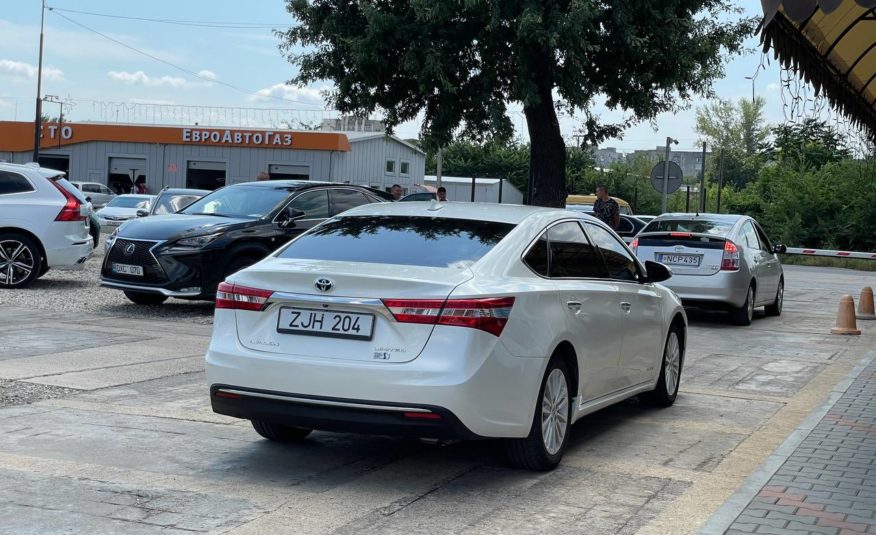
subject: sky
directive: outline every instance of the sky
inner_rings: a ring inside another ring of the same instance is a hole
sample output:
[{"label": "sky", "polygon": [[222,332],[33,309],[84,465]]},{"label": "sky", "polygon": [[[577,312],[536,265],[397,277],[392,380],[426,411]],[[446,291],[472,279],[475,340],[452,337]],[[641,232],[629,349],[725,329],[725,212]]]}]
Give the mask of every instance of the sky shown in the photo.
[{"label": "sky", "polygon": [[[106,121],[227,126],[283,126],[287,122],[312,124],[330,116],[319,92],[330,85],[325,82],[302,88],[285,85],[295,68],[281,56],[271,29],[295,23],[282,0],[152,0],[148,2],[121,2],[110,0],[47,0],[47,5],[58,10],[46,10],[42,95],[54,95],[66,102],[65,117],[72,121]],[[6,9],[0,11],[0,120],[33,120],[39,43],[40,0],[4,0]],[[659,115],[653,123],[642,123],[627,130],[622,138],[601,143],[625,151],[662,145],[668,135],[680,141],[676,149],[693,149],[699,146],[695,126],[695,107],[706,103],[697,98],[685,112]],[[725,77],[713,85],[718,97],[726,99],[752,98],[752,81],[745,78],[757,72],[762,57],[755,37],[746,46],[755,51],[727,62]],[[784,122],[779,69],[774,61],[754,79],[754,92],[766,99],[765,117],[769,123]],[[230,22],[232,27],[168,24],[105,17],[81,12],[181,21]],[[420,129],[417,120],[397,126],[395,134],[403,138],[416,138]],[[580,123],[573,117],[561,117],[562,134],[570,143]],[[510,114],[521,139],[526,140],[525,121],[517,105]],[[739,0],[739,4],[749,16],[761,14],[759,0]],[[596,106],[595,111],[608,121],[619,121],[625,114]],[[58,104],[44,103],[44,112],[55,117],[59,109]]]}]

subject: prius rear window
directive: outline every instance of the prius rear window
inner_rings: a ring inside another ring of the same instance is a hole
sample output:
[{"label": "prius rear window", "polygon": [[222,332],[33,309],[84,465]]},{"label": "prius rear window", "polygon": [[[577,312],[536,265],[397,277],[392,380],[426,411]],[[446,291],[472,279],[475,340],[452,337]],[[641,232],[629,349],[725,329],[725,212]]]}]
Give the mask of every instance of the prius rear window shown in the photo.
[{"label": "prius rear window", "polygon": [[398,216],[350,216],[328,220],[289,244],[278,256],[284,258],[406,265],[465,269],[485,255],[514,228],[513,224],[462,219]]}]

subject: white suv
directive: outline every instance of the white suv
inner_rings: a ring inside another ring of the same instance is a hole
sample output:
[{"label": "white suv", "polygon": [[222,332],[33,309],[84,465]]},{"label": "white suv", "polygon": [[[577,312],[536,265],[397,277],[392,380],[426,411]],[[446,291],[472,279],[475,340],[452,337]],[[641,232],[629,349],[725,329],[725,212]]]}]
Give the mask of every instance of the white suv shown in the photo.
[{"label": "white suv", "polygon": [[39,167],[33,164],[24,165],[0,163],[0,288],[17,288],[26,287],[52,267],[80,269],[92,252],[94,245],[89,232],[89,216],[92,209],[82,193],[65,180],[63,172]]}]

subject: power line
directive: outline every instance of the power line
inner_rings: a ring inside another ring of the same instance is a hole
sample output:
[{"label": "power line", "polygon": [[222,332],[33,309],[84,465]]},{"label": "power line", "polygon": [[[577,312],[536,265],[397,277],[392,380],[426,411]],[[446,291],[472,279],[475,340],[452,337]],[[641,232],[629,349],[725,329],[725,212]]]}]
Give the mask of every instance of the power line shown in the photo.
[{"label": "power line", "polygon": [[316,106],[315,104],[311,104],[294,99],[279,97],[267,94],[253,92],[218,79],[195,72],[136,48],[103,33],[77,21],[59,12],[55,8],[47,7],[49,11],[73,24],[100,36],[123,47],[178,70],[188,75],[205,81],[211,83],[222,85],[247,95],[281,101],[292,102],[306,106]]},{"label": "power line", "polygon": [[60,8],[46,6],[50,10],[99,17],[137,21],[188,26],[212,28],[241,29],[286,28],[294,26],[292,25],[279,25],[264,23],[237,22],[227,21],[204,21],[184,20],[164,19],[128,16]]}]

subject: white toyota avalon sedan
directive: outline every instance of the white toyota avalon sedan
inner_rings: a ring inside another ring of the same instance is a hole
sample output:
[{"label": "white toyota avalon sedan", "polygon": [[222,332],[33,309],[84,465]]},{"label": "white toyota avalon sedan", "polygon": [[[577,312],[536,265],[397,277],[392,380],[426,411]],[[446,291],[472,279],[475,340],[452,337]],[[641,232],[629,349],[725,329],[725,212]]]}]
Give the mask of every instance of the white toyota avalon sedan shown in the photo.
[{"label": "white toyota avalon sedan", "polygon": [[570,425],[582,416],[635,395],[658,406],[670,406],[676,399],[684,357],[687,319],[676,295],[658,283],[671,275],[662,264],[647,261],[644,267],[608,227],[584,214],[546,208],[433,201],[366,205],[350,210],[312,229],[263,260],[229,277],[218,289],[213,336],[206,357],[212,407],[218,413],[251,420],[256,431],[267,439],[290,442],[304,439],[313,429],[448,439],[505,438],[513,465],[538,470],[549,470],[558,464],[569,441]]}]

